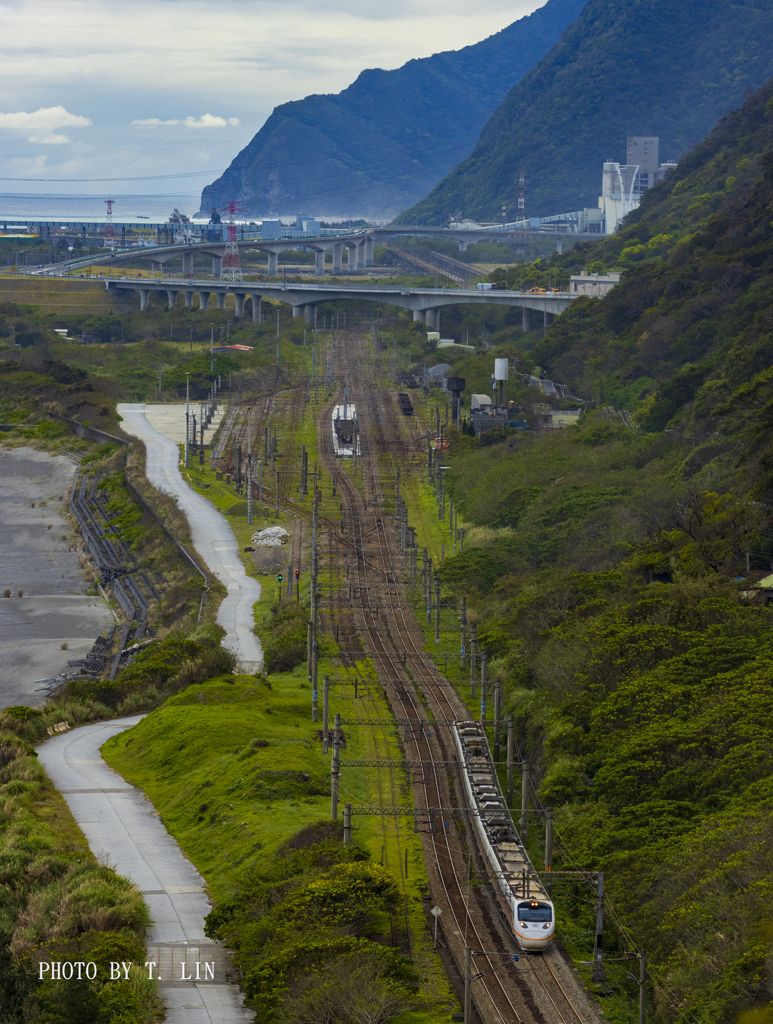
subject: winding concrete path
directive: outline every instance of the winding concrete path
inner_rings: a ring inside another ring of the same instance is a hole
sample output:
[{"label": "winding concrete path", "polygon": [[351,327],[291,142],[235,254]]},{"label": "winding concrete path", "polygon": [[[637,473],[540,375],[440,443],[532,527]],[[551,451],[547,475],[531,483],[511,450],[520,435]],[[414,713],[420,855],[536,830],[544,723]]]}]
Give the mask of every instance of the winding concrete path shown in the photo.
[{"label": "winding concrete path", "polygon": [[[100,758],[100,748],[107,740],[137,723],[144,716],[135,716],[81,727],[47,741],[38,748],[38,757],[56,787],[61,792],[96,857],[136,883],[150,909],[152,924],[148,938],[148,960],[157,963],[154,976],[159,978],[161,994],[167,1006],[166,1024],[249,1024],[254,1018],[236,985],[228,983],[224,948],[204,937],[204,919],[210,908],[204,880],[164,827],[153,806],[141,790],[129,784]],[[213,979],[203,980],[208,970],[202,965],[209,964]]]},{"label": "winding concrete path", "polygon": [[253,631],[254,620],[253,605],[260,598],[261,588],[258,582],[246,574],[240,556],[238,543],[226,518],[185,482],[180,471],[178,442],[152,426],[146,414],[146,404],[118,404],[125,432],[145,442],[147,456],[146,475],[149,481],[160,490],[174,497],[190,523],[192,540],[195,548],[211,571],[229,590],[218,611],[217,621],[226,631],[226,643],[236,654],[244,672],[253,672],[262,665],[263,653],[258,639]]}]

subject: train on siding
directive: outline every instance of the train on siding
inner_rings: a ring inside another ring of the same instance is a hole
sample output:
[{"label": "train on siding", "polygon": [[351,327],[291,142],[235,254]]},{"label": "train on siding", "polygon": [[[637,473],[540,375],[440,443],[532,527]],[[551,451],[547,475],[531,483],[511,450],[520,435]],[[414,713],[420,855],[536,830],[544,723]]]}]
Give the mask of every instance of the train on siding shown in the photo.
[{"label": "train on siding", "polygon": [[414,413],[414,409],[411,401],[408,395],[404,392],[400,392],[398,395],[398,401],[403,415],[408,416],[412,416]]},{"label": "train on siding", "polygon": [[360,442],[356,409],[355,405],[344,398],[344,402],[333,407],[332,414],[332,435],[334,455],[338,458],[352,458],[355,453],[360,454]]},{"label": "train on siding", "polygon": [[547,891],[535,871],[513,822],[502,793],[483,727],[476,721],[458,721],[452,725],[453,740],[460,761],[464,788],[468,804],[473,811],[472,819],[478,845],[486,863],[501,910],[520,948],[528,952],[541,952],[547,947],[553,935],[555,926],[554,906]]}]

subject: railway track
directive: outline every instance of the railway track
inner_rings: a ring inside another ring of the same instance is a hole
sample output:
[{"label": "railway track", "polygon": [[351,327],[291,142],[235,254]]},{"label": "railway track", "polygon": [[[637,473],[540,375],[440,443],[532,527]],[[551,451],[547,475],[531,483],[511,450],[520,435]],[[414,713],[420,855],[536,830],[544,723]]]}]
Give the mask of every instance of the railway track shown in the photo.
[{"label": "railway track", "polygon": [[[337,368],[339,373],[354,381],[363,443],[362,476],[362,490],[335,463],[328,426],[334,398],[319,416],[322,458],[331,474],[337,469],[339,488],[353,535],[346,549],[351,556],[348,581],[352,586],[351,625],[377,669],[394,714],[409,721],[408,740],[403,745],[406,759],[427,764],[413,783],[415,805],[424,812],[423,817],[440,823],[437,828],[425,828],[422,838],[433,897],[444,912],[442,919],[446,938],[461,974],[465,945],[475,949],[473,997],[482,1021],[532,1024],[584,1024],[594,1018],[576,1005],[548,959],[522,956],[513,962],[513,939],[501,929],[491,898],[468,882],[479,861],[473,842],[469,848],[452,818],[446,823],[438,808],[453,807],[458,801],[456,784],[443,763],[454,759],[450,741],[434,723],[469,716],[450,683],[439,674],[423,652],[423,637],[403,590],[401,558],[390,523],[383,510],[385,496],[382,475],[396,479],[398,459],[402,470],[417,463],[418,424],[407,439],[401,434],[392,397],[370,383],[365,352],[354,363]],[[353,652],[342,647],[343,658],[352,660]]]}]

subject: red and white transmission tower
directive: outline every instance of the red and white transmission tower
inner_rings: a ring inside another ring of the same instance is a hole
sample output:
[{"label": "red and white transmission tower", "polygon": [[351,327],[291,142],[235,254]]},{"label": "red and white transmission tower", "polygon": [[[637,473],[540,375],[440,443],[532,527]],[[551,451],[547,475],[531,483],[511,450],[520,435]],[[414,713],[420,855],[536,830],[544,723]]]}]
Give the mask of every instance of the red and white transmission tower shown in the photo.
[{"label": "red and white transmission tower", "polygon": [[526,174],[525,169],[521,168],[519,171],[518,186],[518,201],[517,199],[519,219],[525,219],[525,202]]},{"label": "red and white transmission tower", "polygon": [[236,281],[242,281],[243,277],[240,262],[240,255],[237,240],[235,216],[240,209],[236,201],[232,201],[225,204],[229,217],[227,224],[227,239],[222,263],[221,280]]},{"label": "red and white transmission tower", "polygon": [[113,223],[113,213],[112,208],[115,201],[111,199],[105,200],[107,207],[107,215],[104,232],[104,247],[113,249],[115,246]]}]

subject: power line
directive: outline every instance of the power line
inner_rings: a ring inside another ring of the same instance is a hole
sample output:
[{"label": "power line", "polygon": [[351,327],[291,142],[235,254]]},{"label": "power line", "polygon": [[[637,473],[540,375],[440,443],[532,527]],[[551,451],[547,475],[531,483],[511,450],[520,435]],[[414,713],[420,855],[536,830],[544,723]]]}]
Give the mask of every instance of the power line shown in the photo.
[{"label": "power line", "polygon": [[215,169],[196,172],[187,172],[176,174],[107,178],[85,179],[40,179],[20,178],[0,176],[1,181],[33,182],[41,185],[49,182],[58,183],[64,182],[73,183],[111,182],[128,181],[142,181],[187,178],[197,176],[209,176],[224,173],[225,169]]}]

